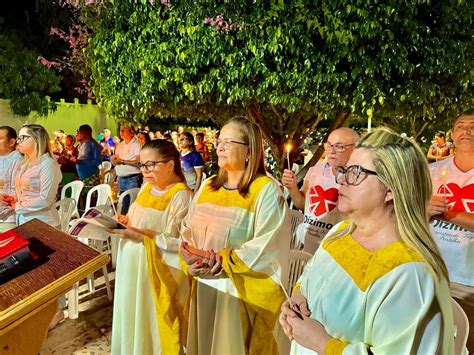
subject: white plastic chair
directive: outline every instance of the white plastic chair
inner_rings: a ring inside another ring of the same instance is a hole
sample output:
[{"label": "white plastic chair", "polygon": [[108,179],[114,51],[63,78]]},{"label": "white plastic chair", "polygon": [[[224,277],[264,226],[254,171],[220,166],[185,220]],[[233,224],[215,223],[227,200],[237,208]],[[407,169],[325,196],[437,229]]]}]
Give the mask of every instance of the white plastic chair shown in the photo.
[{"label": "white plastic chair", "polygon": [[108,184],[112,186],[115,182],[116,178],[117,178],[115,169],[111,169],[103,172],[101,179],[102,183],[104,183]]},{"label": "white plastic chair", "polygon": [[[68,302],[68,311],[70,319],[77,319],[79,311],[79,282],[77,282],[67,294]],[[106,254],[111,254],[108,238],[104,238],[101,236],[90,235],[85,238],[81,237],[77,238],[77,239],[100,252],[104,252],[104,245],[107,246]],[[113,298],[108,275],[107,267],[104,265],[102,269],[107,294],[109,301]],[[93,294],[96,290],[95,285],[94,273],[87,276],[87,283],[89,292]],[[98,209],[106,213],[112,209],[110,206],[94,206]],[[76,224],[82,222],[79,218],[73,224],[69,230],[70,231],[76,227]]]},{"label": "white plastic chair", "polygon": [[313,256],[309,253],[301,250],[289,250],[289,273],[287,289],[288,294],[291,294],[293,287],[294,287],[303,271],[306,264],[311,258]]},{"label": "white plastic chair", "polygon": [[[85,210],[83,211],[85,212],[92,207],[94,207],[100,205],[107,205],[111,203],[110,200],[111,189],[110,185],[106,184],[99,184],[88,191],[86,198]],[[92,197],[94,193],[97,193],[97,199],[94,206],[92,204]]]},{"label": "white plastic chair", "polygon": [[130,205],[134,202],[137,197],[140,190],[140,188],[131,188],[121,193],[119,196],[117,207],[117,213],[122,214],[123,206],[123,201],[126,196],[129,196],[130,200]]},{"label": "white plastic chair", "polygon": [[115,214],[115,212],[112,206],[110,205],[96,205],[95,208],[107,215],[113,217]]},{"label": "white plastic chair", "polygon": [[[130,196],[130,205],[135,201],[137,197],[140,190],[140,188],[133,188],[123,192],[120,195],[118,201],[117,208],[116,208],[118,214],[122,214],[123,206],[123,201],[126,196]],[[119,237],[112,235],[111,240],[111,263],[113,268],[117,267],[116,266],[116,260],[119,241]]]},{"label": "white plastic chair", "polygon": [[63,186],[62,190],[61,191],[61,200],[65,199],[66,197],[66,191],[71,188],[71,195],[70,197],[74,199],[76,204],[74,211],[71,217],[79,218],[80,216],[78,210],[78,204],[81,193],[84,186],[83,182],[79,180],[75,180]]},{"label": "white plastic chair", "polygon": [[463,304],[465,304],[469,307],[474,307],[474,286],[470,286],[464,285],[450,281],[450,286],[451,296],[455,298],[459,299],[463,301]]},{"label": "white plastic chair", "polygon": [[456,328],[455,343],[455,355],[467,354],[466,347],[468,337],[469,333],[469,322],[467,317],[464,311],[458,303],[452,297],[452,303],[454,323]]},{"label": "white plastic chair", "polygon": [[100,166],[100,170],[107,171],[112,169],[112,163],[109,161],[103,161]]},{"label": "white plastic chair", "polygon": [[62,198],[61,200],[56,202],[54,206],[58,211],[59,216],[60,218],[61,230],[65,232],[69,231],[68,230],[69,223],[73,214],[74,214],[76,207],[77,209],[77,204],[74,198]]},{"label": "white plastic chair", "polygon": [[301,250],[303,246],[301,242],[297,240],[296,234],[296,230],[299,225],[303,222],[304,217],[303,213],[297,210],[289,210],[291,227],[291,234],[290,249]]},{"label": "white plastic chair", "polygon": [[[78,240],[87,245],[101,252],[103,252],[112,256],[112,245],[110,236],[107,234],[106,238],[102,235],[92,235],[85,237],[79,237]],[[114,216],[114,211],[112,206],[103,204],[101,205],[92,206],[105,214],[109,216]],[[88,276],[88,287],[91,293],[95,291],[95,286],[93,274]]]}]

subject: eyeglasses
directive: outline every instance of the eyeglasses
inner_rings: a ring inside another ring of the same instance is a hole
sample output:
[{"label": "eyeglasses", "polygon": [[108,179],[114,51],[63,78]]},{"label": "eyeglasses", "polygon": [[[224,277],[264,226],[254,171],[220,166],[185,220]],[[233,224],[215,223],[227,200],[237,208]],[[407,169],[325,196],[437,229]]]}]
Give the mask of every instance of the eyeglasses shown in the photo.
[{"label": "eyeglasses", "polygon": [[325,150],[333,150],[333,148],[336,153],[341,153],[345,151],[347,148],[348,147],[355,145],[353,144],[345,144],[335,143],[337,144],[324,143],[324,146]]},{"label": "eyeglasses", "polygon": [[29,135],[23,135],[19,136],[16,140],[16,143],[19,144],[27,140],[32,136]]},{"label": "eyeglasses", "polygon": [[143,168],[148,172],[152,172],[157,164],[162,163],[168,162],[170,160],[162,160],[158,161],[148,161],[144,163],[136,163],[135,165],[137,169],[141,169]]},{"label": "eyeglasses", "polygon": [[359,165],[352,165],[348,167],[337,167],[336,172],[335,179],[336,183],[340,184],[341,177],[344,176],[346,184],[351,185],[356,185],[360,184],[367,175],[379,175],[375,171],[369,170]]},{"label": "eyeglasses", "polygon": [[248,143],[231,140],[222,140],[218,139],[217,142],[217,147],[220,147],[225,150],[227,149],[231,149],[234,145],[235,144],[243,145],[245,146],[249,146],[249,144]]},{"label": "eyeglasses", "polygon": [[454,131],[459,131],[463,130],[468,132],[471,133],[474,129],[472,126],[462,125],[464,124],[459,124],[454,127]]}]

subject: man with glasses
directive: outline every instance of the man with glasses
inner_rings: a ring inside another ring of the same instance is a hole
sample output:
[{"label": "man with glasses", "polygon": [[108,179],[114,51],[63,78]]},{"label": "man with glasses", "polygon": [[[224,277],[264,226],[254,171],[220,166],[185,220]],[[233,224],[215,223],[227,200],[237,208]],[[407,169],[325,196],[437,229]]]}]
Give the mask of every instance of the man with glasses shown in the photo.
[{"label": "man with glasses", "polygon": [[14,178],[22,156],[15,148],[16,146],[17,133],[11,126],[1,126],[0,129],[0,234],[16,226],[15,219],[15,213],[14,208],[11,204],[11,200],[10,196],[14,196],[15,194]]},{"label": "man with glasses", "polygon": [[340,128],[331,132],[325,145],[325,151],[326,157],[325,161],[318,163],[309,169],[304,179],[302,188],[298,189],[295,175],[291,170],[285,169],[282,179],[282,184],[289,190],[290,196],[295,207],[304,211],[304,219],[302,224],[297,228],[296,235],[298,240],[304,244],[304,250],[313,254],[328,231],[338,222],[345,218],[338,210],[337,205],[339,184],[336,181],[336,171],[338,167],[344,167],[349,159],[352,152],[359,137],[357,132],[349,128]]},{"label": "man with glasses", "polygon": [[452,137],[456,150],[454,156],[429,165],[433,186],[433,197],[427,213],[433,218],[432,224],[438,244],[448,269],[450,281],[452,281],[452,288],[464,289],[461,285],[471,286],[471,294],[474,283],[474,111],[460,115],[453,127]]}]

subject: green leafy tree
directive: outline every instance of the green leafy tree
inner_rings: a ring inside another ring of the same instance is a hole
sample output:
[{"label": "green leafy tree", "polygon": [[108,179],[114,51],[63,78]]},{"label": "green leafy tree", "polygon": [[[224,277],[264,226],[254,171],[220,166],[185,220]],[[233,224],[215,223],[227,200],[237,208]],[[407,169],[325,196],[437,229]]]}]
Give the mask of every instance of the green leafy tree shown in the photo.
[{"label": "green leafy tree", "polygon": [[234,115],[245,114],[260,126],[281,170],[284,165],[284,145],[289,139],[295,148],[325,120],[331,120],[328,132],[346,123],[352,113],[365,118],[377,115],[436,119],[472,105],[472,37],[471,28],[472,10],[467,1],[448,1],[432,3],[428,1],[394,2],[360,1],[344,2],[331,0],[309,1],[188,1],[157,3],[144,1],[93,2],[82,6],[84,20],[92,32],[87,51],[95,96],[108,112],[121,119],[142,121],[154,116],[182,116],[223,120]]},{"label": "green leafy tree", "polygon": [[59,79],[54,72],[41,64],[38,60],[38,54],[23,47],[22,42],[14,33],[9,33],[8,36],[2,33],[0,36],[0,98],[6,99],[10,99],[10,106],[13,113],[19,115],[25,116],[34,111],[41,115],[47,115],[50,110],[54,110],[57,106],[46,96],[60,90],[59,83]]}]

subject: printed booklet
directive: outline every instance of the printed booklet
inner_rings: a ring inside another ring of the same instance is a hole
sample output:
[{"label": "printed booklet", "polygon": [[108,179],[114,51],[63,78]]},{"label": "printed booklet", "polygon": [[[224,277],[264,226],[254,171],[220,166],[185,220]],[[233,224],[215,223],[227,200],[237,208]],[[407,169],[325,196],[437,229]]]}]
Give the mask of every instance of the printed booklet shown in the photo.
[{"label": "printed booklet", "polygon": [[127,226],[119,222],[112,217],[104,213],[96,208],[90,208],[81,218],[76,221],[70,229],[69,232],[70,235],[78,237],[92,237],[96,238],[105,239],[111,234],[107,229],[109,228],[114,229],[127,229]]}]

